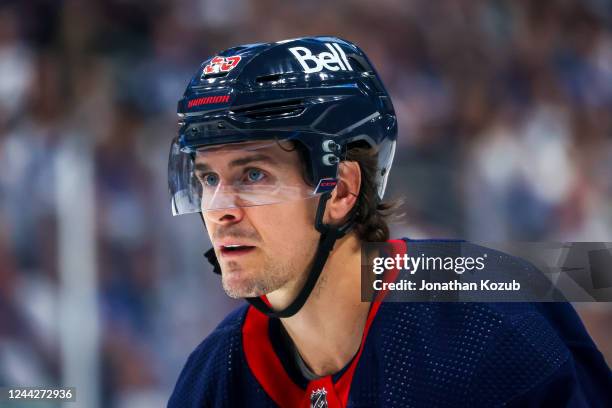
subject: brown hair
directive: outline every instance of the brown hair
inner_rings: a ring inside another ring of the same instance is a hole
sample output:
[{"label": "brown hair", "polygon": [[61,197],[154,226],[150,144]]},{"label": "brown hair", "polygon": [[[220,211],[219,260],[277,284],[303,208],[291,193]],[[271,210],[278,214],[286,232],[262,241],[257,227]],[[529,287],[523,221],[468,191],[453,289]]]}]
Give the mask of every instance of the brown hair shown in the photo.
[{"label": "brown hair", "polygon": [[[354,223],[353,229],[357,234],[360,240],[366,242],[383,242],[388,240],[390,235],[388,220],[395,215],[401,203],[400,201],[381,202],[378,197],[378,187],[376,183],[378,168],[378,152],[374,149],[361,145],[348,148],[344,161],[350,161],[357,162],[361,171],[361,184],[357,201],[352,211]],[[308,153],[305,147],[297,142],[294,146],[300,154],[304,179],[308,184],[313,185],[313,177],[310,171]]]},{"label": "brown hair", "polygon": [[345,161],[350,161],[357,162],[361,171],[361,184],[359,194],[354,209],[354,229],[361,241],[370,242],[383,242],[388,240],[390,233],[388,223],[388,219],[396,213],[400,203],[396,201],[388,202],[381,202],[378,197],[378,187],[376,183],[376,178],[378,170],[378,162],[377,151],[371,148],[357,147],[353,147],[348,149]]}]

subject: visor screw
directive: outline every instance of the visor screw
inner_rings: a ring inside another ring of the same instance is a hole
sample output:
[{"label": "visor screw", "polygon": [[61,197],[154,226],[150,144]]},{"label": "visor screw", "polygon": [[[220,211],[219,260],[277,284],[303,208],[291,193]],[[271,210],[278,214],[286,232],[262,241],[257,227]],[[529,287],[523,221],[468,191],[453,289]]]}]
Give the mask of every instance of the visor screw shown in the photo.
[{"label": "visor screw", "polygon": [[385,168],[384,167],[381,171],[381,176],[384,176],[386,173],[387,169]]},{"label": "visor screw", "polygon": [[333,154],[327,154],[322,157],[322,161],[324,165],[331,166],[335,165],[339,162],[339,158]]},{"label": "visor screw", "polygon": [[222,124],[224,123],[219,122],[217,125],[218,128],[221,129],[225,128],[226,127]]},{"label": "visor screw", "polygon": [[324,151],[329,153],[336,152],[338,151],[339,147],[337,143],[336,143],[332,140],[326,140],[322,142],[322,147]]}]

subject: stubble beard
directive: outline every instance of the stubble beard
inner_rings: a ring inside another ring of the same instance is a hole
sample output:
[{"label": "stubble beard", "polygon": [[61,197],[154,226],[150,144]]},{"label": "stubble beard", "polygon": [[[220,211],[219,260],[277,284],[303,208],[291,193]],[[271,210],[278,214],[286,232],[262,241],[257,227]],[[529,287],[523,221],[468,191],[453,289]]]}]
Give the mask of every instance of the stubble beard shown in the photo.
[{"label": "stubble beard", "polygon": [[[306,280],[316,249],[316,245],[312,250],[303,249],[303,253],[292,259],[288,258],[272,257],[266,255],[259,270],[255,271],[247,271],[235,261],[230,261],[224,266],[229,273],[227,274],[222,273],[222,283],[225,293],[229,296],[236,299],[250,297],[258,297],[292,285],[301,288]],[[233,273],[241,273],[245,275],[229,284],[227,276]],[[306,259],[312,260],[307,263],[305,268],[304,263],[295,263],[296,258],[301,260]]]},{"label": "stubble beard", "polygon": [[[260,270],[254,271],[250,271],[246,270],[235,261],[228,262],[226,266],[229,274],[222,274],[222,282],[223,288],[227,295],[236,299],[250,297],[257,297],[272,292],[285,286],[295,276],[295,272],[290,265],[280,264],[278,259],[270,260],[267,256]],[[230,283],[227,275],[236,273],[240,273],[245,275]]]}]

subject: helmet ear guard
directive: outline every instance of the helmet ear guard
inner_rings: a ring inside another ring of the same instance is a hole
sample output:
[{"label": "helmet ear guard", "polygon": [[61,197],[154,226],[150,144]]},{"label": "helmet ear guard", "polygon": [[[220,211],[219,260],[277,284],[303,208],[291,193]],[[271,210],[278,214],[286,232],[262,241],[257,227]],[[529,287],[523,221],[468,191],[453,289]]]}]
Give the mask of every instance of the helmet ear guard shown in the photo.
[{"label": "helmet ear guard", "polygon": [[[293,302],[284,310],[274,311],[260,298],[246,299],[264,313],[274,317],[288,317],[298,312],[314,287],[336,241],[350,232],[355,216],[355,208],[342,226],[323,224],[323,215],[332,191],[338,183],[338,166],[351,146],[362,145],[376,150],[378,161],[376,179],[378,198],[382,199],[394,154],[397,128],[393,105],[379,77],[365,53],[354,44],[336,37],[305,37],[291,40],[242,46],[228,49],[204,61],[190,82],[178,106],[180,121],[179,136],[172,145],[169,167],[169,183],[174,214],[202,211],[201,186],[193,182],[195,151],[204,147],[276,139],[294,141],[303,160],[308,181],[319,200],[314,226],[321,235],[314,262],[304,286]],[[212,250],[205,255],[220,273],[218,264]],[[273,201],[259,200],[258,205],[264,205]],[[229,193],[236,185],[230,183]]]}]

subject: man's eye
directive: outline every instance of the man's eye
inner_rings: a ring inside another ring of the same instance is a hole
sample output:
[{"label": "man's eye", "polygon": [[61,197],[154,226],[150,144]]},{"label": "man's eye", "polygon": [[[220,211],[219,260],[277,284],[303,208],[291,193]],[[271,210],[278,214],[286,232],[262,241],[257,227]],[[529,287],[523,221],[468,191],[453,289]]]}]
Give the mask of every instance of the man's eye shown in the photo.
[{"label": "man's eye", "polygon": [[247,178],[249,182],[257,182],[262,180],[265,178],[265,174],[260,170],[256,169],[249,169],[247,172]]},{"label": "man's eye", "polygon": [[198,178],[203,185],[209,187],[215,187],[218,185],[219,181],[219,177],[217,174],[213,173],[207,173],[205,174],[199,175]]}]

